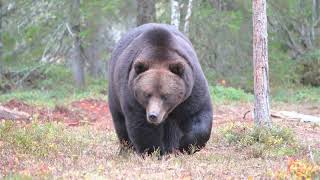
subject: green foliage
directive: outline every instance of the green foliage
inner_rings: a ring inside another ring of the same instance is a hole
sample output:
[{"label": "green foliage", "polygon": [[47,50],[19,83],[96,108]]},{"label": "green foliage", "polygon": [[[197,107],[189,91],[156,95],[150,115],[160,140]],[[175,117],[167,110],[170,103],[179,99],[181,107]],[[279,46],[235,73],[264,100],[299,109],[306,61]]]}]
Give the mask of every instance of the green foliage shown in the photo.
[{"label": "green foliage", "polygon": [[300,82],[305,85],[320,86],[320,50],[315,50],[305,54],[304,56],[300,57],[299,64],[298,62],[299,67],[298,72],[300,78]]},{"label": "green foliage", "polygon": [[215,86],[210,86],[209,89],[210,89],[210,93],[212,97],[214,103],[233,102],[237,101],[244,102],[248,102],[253,100],[253,96],[250,94],[246,93],[242,90],[240,89],[236,89],[231,87]]},{"label": "green foliage", "polygon": [[231,123],[224,127],[218,130],[222,136],[224,141],[231,145],[234,145],[242,149],[246,149],[253,157],[265,157],[276,156],[293,155],[299,152],[300,148],[291,129],[275,126],[270,129],[258,127],[251,127],[246,125],[240,124]]},{"label": "green foliage", "polygon": [[[250,89],[250,82],[252,81],[251,34],[247,32],[251,23],[248,18],[248,13],[246,7],[242,8],[236,8],[228,10],[219,10],[213,7],[211,2],[207,1],[195,1],[190,27],[190,31],[189,36],[197,53],[199,60],[209,80],[209,84],[213,85],[218,81],[223,80],[227,81],[230,86],[244,89],[246,90]],[[232,6],[236,7],[239,6],[239,2],[235,2]]]},{"label": "green foliage", "polygon": [[[278,43],[273,40],[270,40],[269,47],[269,69],[270,83],[270,87],[287,87],[297,82],[298,82],[299,75],[293,70],[296,69],[297,65],[295,61],[291,58],[289,56],[285,51],[282,46],[282,45]],[[253,84],[250,85],[253,86]]]}]

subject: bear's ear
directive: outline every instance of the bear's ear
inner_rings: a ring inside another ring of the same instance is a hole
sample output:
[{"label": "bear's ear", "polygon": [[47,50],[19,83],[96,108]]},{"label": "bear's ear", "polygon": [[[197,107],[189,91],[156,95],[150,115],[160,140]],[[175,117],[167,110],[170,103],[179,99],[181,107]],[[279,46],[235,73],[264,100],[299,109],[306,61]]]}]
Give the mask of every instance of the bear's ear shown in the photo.
[{"label": "bear's ear", "polygon": [[173,63],[169,65],[169,70],[173,73],[179,76],[182,76],[184,72],[185,68],[184,69],[184,64],[180,62],[176,63]]},{"label": "bear's ear", "polygon": [[145,63],[141,62],[137,61],[139,62],[134,63],[134,69],[137,74],[143,73],[144,72],[149,69],[148,68],[148,67]]}]

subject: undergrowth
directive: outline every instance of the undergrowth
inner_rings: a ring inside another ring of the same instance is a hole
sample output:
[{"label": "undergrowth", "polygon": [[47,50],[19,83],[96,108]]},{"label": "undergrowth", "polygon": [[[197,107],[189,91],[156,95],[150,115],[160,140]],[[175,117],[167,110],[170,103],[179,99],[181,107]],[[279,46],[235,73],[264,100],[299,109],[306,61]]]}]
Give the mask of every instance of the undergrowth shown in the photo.
[{"label": "undergrowth", "polygon": [[66,129],[64,124],[55,122],[43,123],[34,120],[29,124],[21,126],[11,121],[4,121],[0,123],[0,141],[6,143],[4,147],[14,147],[14,149],[20,153],[31,155],[37,157],[45,158],[49,156],[61,154],[67,155],[71,153],[75,155],[81,153],[82,148],[88,145],[88,141],[78,134],[68,129]]},{"label": "undergrowth", "polygon": [[230,145],[235,145],[240,149],[244,150],[251,156],[256,158],[261,157],[266,157],[283,156],[287,155],[290,156],[294,155],[300,151],[301,147],[297,141],[291,129],[275,126],[269,129],[246,125],[240,124],[231,123],[218,130],[222,136],[224,141]]},{"label": "undergrowth", "polygon": [[0,102],[4,102],[9,101],[13,99],[20,100],[30,104],[46,106],[53,107],[58,104],[67,104],[73,101],[85,98],[93,98],[106,99],[107,89],[107,81],[102,78],[93,78],[89,76],[86,79],[86,87],[83,89],[77,89],[74,85],[71,72],[63,65],[51,65],[45,70],[44,74],[45,78],[43,79],[36,80],[32,83],[35,83],[33,88],[27,87],[19,87],[8,92],[0,94]]}]

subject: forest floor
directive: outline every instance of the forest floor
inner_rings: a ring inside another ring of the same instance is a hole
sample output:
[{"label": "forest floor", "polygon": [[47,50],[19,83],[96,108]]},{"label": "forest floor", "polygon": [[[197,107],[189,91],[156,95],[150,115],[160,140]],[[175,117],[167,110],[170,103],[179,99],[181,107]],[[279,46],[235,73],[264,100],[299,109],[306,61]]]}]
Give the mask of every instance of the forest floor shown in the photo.
[{"label": "forest floor", "polygon": [[[99,99],[83,99],[69,104],[52,108],[31,105],[17,100],[12,100],[0,105],[25,112],[33,116],[31,120],[9,121],[1,120],[0,125],[0,179],[27,179],[33,177],[41,179],[61,178],[66,179],[188,179],[211,179],[268,177],[277,178],[320,176],[320,124],[308,123],[277,118],[272,119],[274,126],[283,128],[293,133],[295,143],[287,142],[276,135],[267,142],[272,141],[271,145],[254,143],[245,135],[243,139],[237,139],[244,130],[247,134],[253,126],[252,105],[248,103],[219,104],[214,106],[214,122],[212,136],[204,149],[192,155],[181,154],[177,155],[167,155],[159,159],[157,155],[148,156],[143,158],[132,152],[119,155],[119,145],[113,128],[112,121],[107,102]],[[272,106],[273,111],[285,110],[293,111],[320,117],[320,106],[301,104],[297,105],[277,104]],[[272,147],[280,147],[278,151],[273,151]],[[281,146],[272,146],[275,144],[281,144]]]}]

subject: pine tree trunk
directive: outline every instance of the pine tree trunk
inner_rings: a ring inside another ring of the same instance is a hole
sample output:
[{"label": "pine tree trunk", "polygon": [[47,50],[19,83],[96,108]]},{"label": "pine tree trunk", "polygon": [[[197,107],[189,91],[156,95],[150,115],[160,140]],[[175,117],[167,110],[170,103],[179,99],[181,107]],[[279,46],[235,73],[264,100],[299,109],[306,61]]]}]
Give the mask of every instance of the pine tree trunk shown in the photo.
[{"label": "pine tree trunk", "polygon": [[268,40],[267,25],[266,4],[266,0],[253,0],[253,54],[254,76],[254,93],[255,97],[254,112],[254,116],[255,124],[259,126],[264,126],[271,127],[270,111],[269,98],[269,84],[268,49]]},{"label": "pine tree trunk", "polygon": [[3,49],[2,36],[2,0],[0,0],[0,15],[1,13],[0,18],[0,79],[2,78],[1,76],[3,69],[2,58],[3,60],[2,53],[3,55],[2,51]]},{"label": "pine tree trunk", "polygon": [[156,11],[155,4],[155,0],[137,0],[137,11],[138,13],[136,21],[138,27],[139,26],[148,23],[155,22],[156,18]]},{"label": "pine tree trunk", "polygon": [[171,0],[171,25],[173,25],[177,27],[179,30],[180,18],[180,9],[178,0]]},{"label": "pine tree trunk", "polygon": [[71,50],[71,64],[73,75],[75,82],[76,86],[79,88],[84,88],[85,84],[84,63],[83,59],[81,56],[81,50],[80,31],[80,0],[73,0],[71,3],[70,16],[70,20],[69,21],[71,26],[73,42]]},{"label": "pine tree trunk", "polygon": [[187,13],[185,19],[184,30],[184,32],[187,36],[189,33],[189,28],[190,22],[192,11],[192,6],[193,0],[189,0],[188,4]]}]

